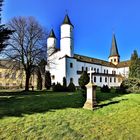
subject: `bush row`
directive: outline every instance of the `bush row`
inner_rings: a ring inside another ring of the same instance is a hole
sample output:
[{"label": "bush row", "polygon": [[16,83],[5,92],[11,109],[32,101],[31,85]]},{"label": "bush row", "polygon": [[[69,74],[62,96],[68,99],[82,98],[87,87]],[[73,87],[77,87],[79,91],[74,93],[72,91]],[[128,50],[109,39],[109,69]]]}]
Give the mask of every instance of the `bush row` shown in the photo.
[{"label": "bush row", "polygon": [[70,83],[68,86],[69,87],[63,86],[59,83],[55,84],[57,85],[53,84],[52,89],[54,92],[65,92],[69,91],[70,92],[74,92],[76,89],[75,85],[71,82]]}]

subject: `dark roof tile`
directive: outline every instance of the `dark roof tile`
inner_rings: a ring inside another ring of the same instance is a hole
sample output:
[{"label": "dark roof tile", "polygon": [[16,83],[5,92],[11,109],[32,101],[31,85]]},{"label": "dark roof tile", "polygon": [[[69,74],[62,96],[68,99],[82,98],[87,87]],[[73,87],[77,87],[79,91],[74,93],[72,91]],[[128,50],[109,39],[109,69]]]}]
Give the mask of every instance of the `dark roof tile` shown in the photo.
[{"label": "dark roof tile", "polygon": [[115,36],[115,34],[113,34],[112,43],[110,51],[110,56],[108,57],[115,56],[119,56],[120,57],[118,50],[117,44]]},{"label": "dark roof tile", "polygon": [[72,26],[73,26],[68,15],[66,15],[62,24],[63,25],[64,24],[68,24]]},{"label": "dark roof tile", "polygon": [[52,28],[49,35],[49,37],[54,38],[56,38],[55,34]]}]

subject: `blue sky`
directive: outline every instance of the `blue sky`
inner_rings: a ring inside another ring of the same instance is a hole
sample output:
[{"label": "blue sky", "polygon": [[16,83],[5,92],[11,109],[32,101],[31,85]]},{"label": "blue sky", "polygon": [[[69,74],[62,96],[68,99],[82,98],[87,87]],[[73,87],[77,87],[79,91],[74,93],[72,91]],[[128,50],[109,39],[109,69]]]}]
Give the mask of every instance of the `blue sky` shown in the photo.
[{"label": "blue sky", "polygon": [[60,34],[60,26],[62,22],[67,11],[71,20],[71,21],[74,26],[74,49],[76,53],[93,57],[107,60],[109,55],[110,47],[111,47],[112,33],[114,32],[116,36],[119,52],[122,60],[126,60],[130,58],[132,52],[135,49],[140,53],[140,0],[5,0],[2,15],[2,22],[5,23],[9,21],[12,17],[19,16],[34,16],[38,20],[40,24],[47,28],[49,31],[53,27],[59,42]]}]

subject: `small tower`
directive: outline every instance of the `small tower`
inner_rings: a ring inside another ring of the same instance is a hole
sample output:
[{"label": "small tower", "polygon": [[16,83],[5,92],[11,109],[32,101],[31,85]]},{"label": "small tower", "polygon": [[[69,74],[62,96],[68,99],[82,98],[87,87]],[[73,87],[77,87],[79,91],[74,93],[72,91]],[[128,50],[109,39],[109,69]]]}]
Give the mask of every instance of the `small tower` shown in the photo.
[{"label": "small tower", "polygon": [[117,65],[120,61],[120,56],[118,51],[117,44],[115,36],[115,34],[113,34],[112,41],[112,43],[110,51],[109,62],[114,63],[112,64]]},{"label": "small tower", "polygon": [[56,37],[54,33],[53,28],[50,32],[49,36],[47,40],[47,53],[48,57],[52,55],[52,54],[56,49]]},{"label": "small tower", "polygon": [[60,49],[63,56],[66,55],[72,57],[73,57],[74,52],[73,41],[73,26],[70,20],[68,15],[66,15],[63,22],[61,26],[61,34]]}]

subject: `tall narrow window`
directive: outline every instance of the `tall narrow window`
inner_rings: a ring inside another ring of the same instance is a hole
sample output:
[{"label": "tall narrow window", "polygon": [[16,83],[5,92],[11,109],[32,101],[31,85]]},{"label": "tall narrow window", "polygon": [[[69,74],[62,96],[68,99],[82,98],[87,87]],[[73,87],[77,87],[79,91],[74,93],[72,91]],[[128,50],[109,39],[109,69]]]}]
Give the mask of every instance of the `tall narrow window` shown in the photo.
[{"label": "tall narrow window", "polygon": [[97,73],[99,73],[99,67],[97,70]]},{"label": "tall narrow window", "polygon": [[107,73],[108,75],[108,71],[107,69]]},{"label": "tall narrow window", "polygon": [[70,63],[70,68],[73,68],[73,63]]},{"label": "tall narrow window", "polygon": [[110,76],[110,84],[112,82],[112,78]]},{"label": "tall narrow window", "polygon": [[84,67],[82,67],[82,73],[84,71]]},{"label": "tall narrow window", "polygon": [[105,69],[104,71],[104,75],[106,73]]},{"label": "tall narrow window", "polygon": [[88,71],[88,67],[86,67],[86,73]]},{"label": "tall narrow window", "polygon": [[96,68],[94,68],[94,72],[96,73]]},{"label": "tall narrow window", "polygon": [[114,76],[114,83],[116,83],[116,78]]},{"label": "tall narrow window", "polygon": [[102,77],[100,77],[100,82],[102,82]]},{"label": "tall narrow window", "polygon": [[94,82],[96,82],[96,77],[94,77]]},{"label": "tall narrow window", "polygon": [[107,77],[105,77],[105,81],[107,84]]}]

